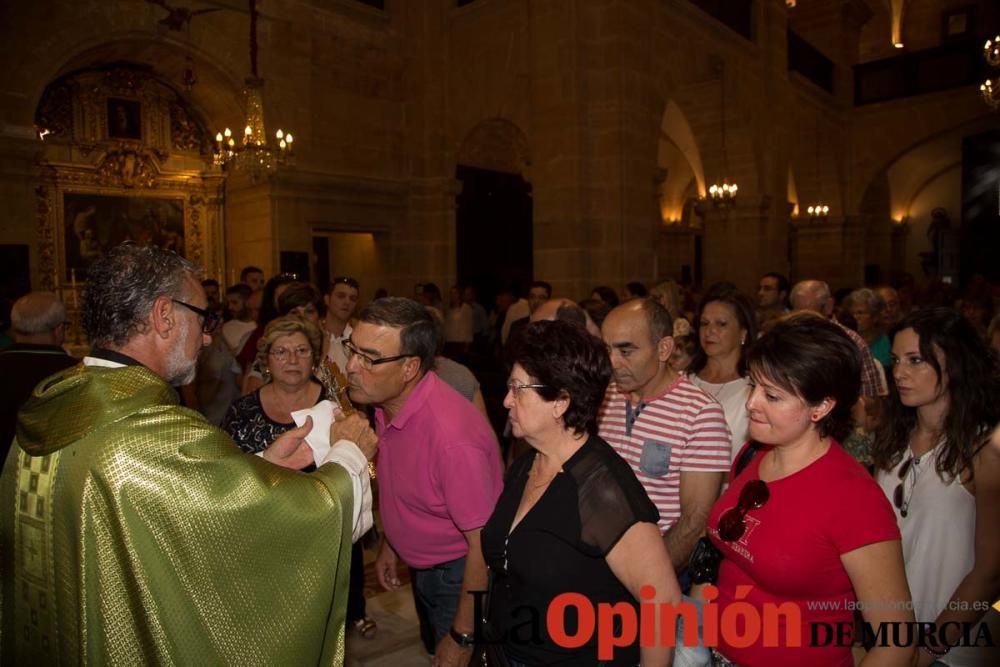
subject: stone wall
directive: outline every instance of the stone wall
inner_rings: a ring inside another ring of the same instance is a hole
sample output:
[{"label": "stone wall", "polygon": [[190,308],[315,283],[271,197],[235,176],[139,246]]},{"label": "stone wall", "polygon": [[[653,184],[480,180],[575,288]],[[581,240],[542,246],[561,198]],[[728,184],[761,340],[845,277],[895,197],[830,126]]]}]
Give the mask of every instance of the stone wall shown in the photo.
[{"label": "stone wall", "polygon": [[[677,278],[680,265],[694,263],[694,235],[702,236],[704,282],[728,279],[749,290],[764,270],[826,276],[834,286],[861,283],[864,264],[893,262],[892,213],[867,196],[901,157],[942,133],[962,134],[990,121],[974,91],[957,91],[854,109],[850,65],[872,55],[882,16],[858,0],[805,3],[790,11],[781,0],[756,1],[754,39],[746,40],[684,0],[480,0],[459,9],[452,0],[389,1],[384,12],[351,1],[270,0],[261,4],[260,63],[268,127],[295,131],[298,167],[262,184],[229,178],[225,217],[226,275],[251,262],[276,272],[280,250],[311,251],[313,234],[343,231],[374,233],[377,282],[396,294],[410,294],[416,281],[448,285],[455,280],[455,168],[461,161],[494,160],[521,174],[533,186],[534,276],[551,281],[557,293],[580,299],[595,285]],[[66,72],[122,60],[146,66],[181,91],[183,70],[192,62],[198,81],[187,96],[211,129],[241,124],[240,90],[248,69],[248,19],[241,11],[218,11],[194,18],[189,32],[166,31],[158,24],[164,9],[127,0],[41,1],[3,4],[0,25],[8,26],[0,51],[0,195],[7,217],[0,229],[0,243],[29,243],[38,266],[33,193],[39,144],[32,133],[33,114],[45,85]],[[837,64],[833,94],[788,71],[785,35],[789,24]],[[687,198],[724,176],[740,185],[737,206],[726,212],[689,204],[685,231],[665,233],[665,215],[679,215]],[[689,128],[697,167],[665,169],[661,149],[665,112],[671,103]],[[822,198],[832,208],[828,225],[796,227],[788,215],[789,179],[802,207]],[[722,158],[721,86],[725,93],[726,161]],[[910,21],[935,22],[929,9],[925,18],[914,1]],[[670,211],[663,209],[664,193],[674,193]]]}]

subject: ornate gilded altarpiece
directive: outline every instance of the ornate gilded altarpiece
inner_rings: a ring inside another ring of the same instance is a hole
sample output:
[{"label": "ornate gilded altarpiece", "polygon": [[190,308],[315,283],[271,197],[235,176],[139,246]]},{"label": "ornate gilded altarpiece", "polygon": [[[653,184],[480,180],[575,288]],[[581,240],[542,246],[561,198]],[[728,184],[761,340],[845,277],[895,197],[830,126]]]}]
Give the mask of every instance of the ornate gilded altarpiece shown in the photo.
[{"label": "ornate gilded altarpiece", "polygon": [[[40,181],[35,191],[42,289],[52,289],[63,295],[73,323],[88,265],[109,248],[127,239],[171,248],[205,269],[206,277],[225,278],[223,226],[224,176],[212,163],[211,139],[203,123],[181,94],[157,78],[149,68],[120,66],[71,74],[48,85],[36,113],[36,125],[46,145],[40,167]],[[79,330],[70,335],[80,342]]]}]

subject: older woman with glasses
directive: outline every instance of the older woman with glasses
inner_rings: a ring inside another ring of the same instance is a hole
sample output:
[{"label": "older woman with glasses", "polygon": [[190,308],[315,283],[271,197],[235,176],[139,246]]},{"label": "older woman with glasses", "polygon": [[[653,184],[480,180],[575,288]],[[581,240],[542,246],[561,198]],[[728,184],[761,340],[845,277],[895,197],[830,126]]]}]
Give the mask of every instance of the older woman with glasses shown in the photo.
[{"label": "older woman with glasses", "polygon": [[[657,528],[658,513],[630,468],[595,432],[595,418],[612,372],[606,347],[582,328],[562,321],[541,321],[527,325],[512,351],[513,366],[505,399],[514,435],[527,441],[533,449],[515,461],[494,512],[482,532],[483,551],[494,577],[489,622],[491,630],[504,639],[503,650],[511,665],[573,664],[578,665],[635,665],[641,657],[643,665],[669,665],[670,648],[659,645],[658,628],[655,646],[639,648],[638,641],[618,649],[610,660],[599,661],[595,636],[578,648],[561,647],[547,634],[546,609],[560,593],[580,593],[593,604],[608,603],[637,610],[641,587],[652,586],[652,598],[644,590],[643,603],[680,602],[680,593],[666,549]],[[538,621],[539,638],[516,641],[533,614]],[[564,628],[571,637],[577,634],[577,617],[567,614]]]},{"label": "older woman with glasses", "polygon": [[290,413],[308,408],[327,398],[334,399],[314,377],[314,367],[321,360],[322,336],[318,328],[310,322],[294,315],[288,315],[273,320],[266,327],[258,345],[258,361],[265,374],[272,380],[234,402],[227,413],[223,426],[240,448],[249,453],[261,451],[280,434],[296,426]]},{"label": "older woman with glasses", "polygon": [[[753,456],[710,511],[708,536],[724,556],[718,575],[718,608],[721,615],[735,601],[747,602],[764,618],[777,607],[795,612],[779,616],[777,646],[768,646],[765,631],[743,643],[723,631],[716,654],[716,664],[746,667],[819,666],[852,667],[851,641],[811,646],[814,628],[853,628],[853,608],[862,609],[865,621],[877,628],[881,622],[914,622],[903,564],[899,533],[891,507],[870,475],[837,444],[850,428],[850,411],[860,392],[860,370],[856,347],[837,326],[816,315],[804,313],[781,320],[748,350],[751,390],[747,403]],[[875,646],[860,664],[881,665],[909,665],[914,656],[913,647]]]}]

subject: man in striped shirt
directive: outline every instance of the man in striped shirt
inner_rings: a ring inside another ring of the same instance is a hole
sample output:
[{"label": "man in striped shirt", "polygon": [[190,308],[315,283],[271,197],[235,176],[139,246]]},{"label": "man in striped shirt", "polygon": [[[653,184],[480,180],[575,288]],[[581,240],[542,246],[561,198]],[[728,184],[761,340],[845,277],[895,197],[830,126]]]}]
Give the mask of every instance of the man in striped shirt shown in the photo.
[{"label": "man in striped shirt", "polygon": [[602,337],[609,347],[614,374],[598,417],[599,434],[628,462],[660,513],[659,526],[675,569],[679,570],[686,564],[697,541],[704,531],[709,512],[717,497],[730,463],[730,435],[722,407],[714,399],[670,367],[668,361],[674,348],[671,315],[658,303],[647,298],[626,302],[610,312],[602,327]]}]

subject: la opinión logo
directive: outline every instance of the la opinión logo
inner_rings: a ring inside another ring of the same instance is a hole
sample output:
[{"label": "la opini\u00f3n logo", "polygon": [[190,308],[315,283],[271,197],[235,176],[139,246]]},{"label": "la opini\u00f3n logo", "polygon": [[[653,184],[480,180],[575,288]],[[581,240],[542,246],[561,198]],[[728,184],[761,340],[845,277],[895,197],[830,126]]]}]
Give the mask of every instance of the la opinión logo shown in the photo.
[{"label": "la opini\u00f3n logo", "polygon": [[[655,587],[647,585],[641,588],[638,608],[628,603],[595,603],[581,593],[569,592],[557,595],[545,610],[544,621],[547,634],[556,645],[568,649],[577,649],[596,641],[598,660],[612,660],[616,649],[635,645],[673,647],[678,645],[716,647],[724,644],[736,648],[746,648],[758,644],[768,648],[836,645],[850,648],[857,639],[876,646],[963,646],[986,647],[995,645],[987,624],[947,623],[940,626],[930,623],[881,622],[876,626],[867,624],[817,622],[803,623],[801,606],[798,602],[764,603],[758,606],[746,601],[754,587],[747,585],[736,586],[734,601],[724,605],[717,604],[719,589],[711,584],[702,587],[701,634],[699,639],[699,609],[697,604],[685,601],[676,604],[651,602],[656,598]],[[507,636],[487,638],[481,625],[484,591],[469,591],[474,597],[475,616],[479,620],[475,632],[477,643],[539,644],[542,616],[538,609],[523,605],[512,610],[518,621]],[[678,639],[676,632],[678,618],[683,620],[683,635]],[[956,628],[959,632],[958,642],[948,640]],[[808,637],[803,637],[803,628],[808,629]],[[572,616],[576,623],[566,623]]]}]

